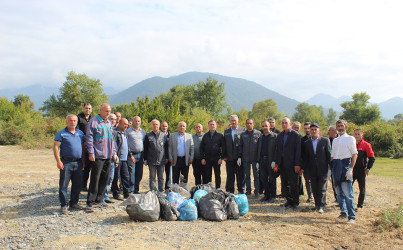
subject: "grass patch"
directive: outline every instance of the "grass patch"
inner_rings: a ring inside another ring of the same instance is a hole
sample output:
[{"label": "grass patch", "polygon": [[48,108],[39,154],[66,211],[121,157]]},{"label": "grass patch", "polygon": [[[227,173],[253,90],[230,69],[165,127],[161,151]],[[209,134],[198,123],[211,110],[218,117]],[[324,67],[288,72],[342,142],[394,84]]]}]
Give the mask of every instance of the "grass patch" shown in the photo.
[{"label": "grass patch", "polygon": [[388,231],[392,231],[393,229],[397,229],[402,228],[403,222],[403,205],[398,206],[400,207],[394,209],[390,208],[387,209],[382,212],[380,216],[380,220],[375,223],[382,232]]},{"label": "grass patch", "polygon": [[370,175],[373,174],[377,176],[381,176],[390,177],[396,178],[399,182],[403,182],[403,159],[395,159],[383,158],[377,157],[373,167],[370,171]]}]

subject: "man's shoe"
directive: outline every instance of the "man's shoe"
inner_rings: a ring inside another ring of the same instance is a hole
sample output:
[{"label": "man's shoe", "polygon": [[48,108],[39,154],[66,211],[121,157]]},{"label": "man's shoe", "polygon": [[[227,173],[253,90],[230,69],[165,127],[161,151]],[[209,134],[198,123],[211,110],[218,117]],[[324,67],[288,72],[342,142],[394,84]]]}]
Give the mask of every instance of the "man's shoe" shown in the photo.
[{"label": "man's shoe", "polygon": [[267,200],[267,203],[274,203],[275,202],[275,198],[271,198]]},{"label": "man's shoe", "polygon": [[120,195],[116,195],[118,196],[113,196],[114,199],[117,200],[123,201],[124,200],[122,196]]},{"label": "man's shoe", "polygon": [[84,208],[76,203],[77,204],[70,205],[69,210],[83,210]]},{"label": "man's shoe", "polygon": [[307,203],[311,203],[313,200],[311,197],[306,200]]},{"label": "man's shoe", "polygon": [[323,214],[324,212],[323,208],[319,208],[318,211],[318,213]]},{"label": "man's shoe", "polygon": [[104,201],[97,203],[94,205],[94,207],[103,208],[109,207],[109,205]]},{"label": "man's shoe", "polygon": [[107,203],[111,203],[109,204],[113,203],[115,203],[111,200],[109,199],[104,201]]},{"label": "man's shoe", "polygon": [[260,199],[260,202],[265,202],[265,203],[270,199],[268,197],[264,197]]},{"label": "man's shoe", "polygon": [[94,208],[92,206],[88,206],[88,204],[85,209],[86,212],[89,213],[93,213],[94,212]]},{"label": "man's shoe", "polygon": [[345,223],[348,224],[355,224],[355,222],[356,224],[355,219],[350,219]]},{"label": "man's shoe", "polygon": [[68,213],[66,205],[65,207],[61,207],[61,212],[59,212],[63,215],[67,215]]},{"label": "man's shoe", "polygon": [[346,219],[347,217],[347,215],[342,213],[343,214],[341,214],[336,218],[341,220],[343,219]]},{"label": "man's shoe", "polygon": [[295,204],[293,205],[292,206],[293,211],[294,210],[298,210],[299,206]]},{"label": "man's shoe", "polygon": [[288,201],[282,205],[285,207],[291,207],[292,206],[291,202]]}]

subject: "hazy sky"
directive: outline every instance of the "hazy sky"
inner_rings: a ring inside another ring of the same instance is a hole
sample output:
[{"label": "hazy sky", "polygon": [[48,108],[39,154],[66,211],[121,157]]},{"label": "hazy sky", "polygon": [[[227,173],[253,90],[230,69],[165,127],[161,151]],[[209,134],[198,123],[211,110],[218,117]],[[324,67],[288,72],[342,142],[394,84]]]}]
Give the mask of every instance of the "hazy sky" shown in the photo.
[{"label": "hazy sky", "polygon": [[90,1],[0,0],[0,89],[37,84],[59,86],[63,83],[68,71],[73,70],[101,80],[105,86],[124,89],[140,81],[153,76],[169,77],[191,71],[208,72],[251,80],[298,101],[303,101],[318,93],[326,93],[337,97],[365,91],[372,97],[371,101],[380,102],[395,96],[403,97],[403,1],[305,0],[249,1],[184,1],[169,0],[163,1],[132,1],[128,0]]}]

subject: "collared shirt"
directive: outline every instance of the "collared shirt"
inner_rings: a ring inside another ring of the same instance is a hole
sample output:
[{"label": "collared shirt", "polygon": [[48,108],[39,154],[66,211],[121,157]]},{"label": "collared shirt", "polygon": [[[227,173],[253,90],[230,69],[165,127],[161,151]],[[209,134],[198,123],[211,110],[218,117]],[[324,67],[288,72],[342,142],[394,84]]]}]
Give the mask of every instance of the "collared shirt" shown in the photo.
[{"label": "collared shirt", "polygon": [[184,157],[185,155],[185,134],[181,135],[182,134],[178,133],[178,155],[176,156],[180,157]]},{"label": "collared shirt", "polygon": [[118,133],[121,133],[122,137],[122,142],[120,158],[119,160],[122,161],[126,161],[128,157],[128,143],[127,138],[125,134],[120,132],[119,130]]},{"label": "collared shirt", "polygon": [[200,148],[200,144],[202,140],[204,133],[201,133],[201,135],[197,135],[197,134],[192,135],[194,143],[194,158],[197,159],[201,159]]},{"label": "collared shirt", "polygon": [[129,150],[130,152],[137,153],[143,152],[144,148],[143,144],[146,133],[143,129],[140,128],[139,131],[136,131],[133,127],[129,127],[125,132],[127,139]]},{"label": "collared shirt", "polygon": [[95,155],[95,158],[102,159],[110,159],[116,152],[112,133],[111,122],[107,119],[103,119],[98,115],[89,121],[87,128],[86,139],[86,144],[89,155]]},{"label": "collared shirt", "polygon": [[342,159],[351,158],[353,154],[357,154],[356,141],[354,137],[349,135],[348,136],[346,133],[338,137],[333,140],[331,157],[334,159]]},{"label": "collared shirt", "polygon": [[318,137],[315,139],[314,140],[311,136],[311,138],[313,149],[315,155],[316,153],[317,145],[319,137]]},{"label": "collared shirt", "polygon": [[234,130],[231,126],[231,133],[233,143],[234,141],[234,136],[236,132],[237,127],[238,128],[237,126]]},{"label": "collared shirt", "polygon": [[76,129],[74,134],[73,134],[69,131],[67,127],[58,132],[58,133],[53,140],[61,142],[60,147],[60,156],[63,157],[71,158],[75,158],[77,159],[82,158],[82,145],[84,142],[84,138],[85,140],[84,134],[81,130],[77,129]]}]

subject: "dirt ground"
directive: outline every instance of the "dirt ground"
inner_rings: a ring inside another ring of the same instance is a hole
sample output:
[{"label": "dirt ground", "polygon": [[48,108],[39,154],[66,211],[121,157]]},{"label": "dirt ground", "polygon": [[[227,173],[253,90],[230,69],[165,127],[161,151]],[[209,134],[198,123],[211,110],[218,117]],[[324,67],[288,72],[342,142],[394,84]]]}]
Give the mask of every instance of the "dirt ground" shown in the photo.
[{"label": "dirt ground", "polygon": [[[375,225],[381,211],[388,207],[395,207],[402,203],[402,192],[403,184],[391,178],[371,176],[367,177],[367,196],[364,208],[357,211],[357,223],[353,225],[348,225],[336,219],[339,214],[339,210],[332,193],[331,183],[329,183],[327,199],[328,205],[323,216],[311,210],[312,203],[305,203],[307,196],[301,196],[301,202],[299,211],[283,208],[284,199],[278,199],[274,204],[262,204],[254,197],[249,197],[250,212],[238,220],[230,220],[222,222],[213,222],[200,219],[194,222],[184,222],[180,221],[172,222],[161,221],[150,223],[131,221],[126,212],[115,203],[116,209],[88,214],[81,211],[80,215],[101,227],[107,222],[114,222],[108,224],[108,231],[102,237],[102,248],[237,248],[272,248],[276,249],[291,248],[305,249],[318,248],[327,249],[331,248],[376,249],[403,249],[403,230],[381,233]],[[54,196],[53,203],[42,207],[42,212],[55,213],[58,209],[57,192],[59,175],[53,155],[51,150],[27,150],[12,146],[0,146],[0,202],[1,214],[0,219],[6,222],[0,231],[0,239],[9,236],[12,232],[11,225],[18,223],[20,210],[9,205],[5,210],[6,204],[24,199],[25,195],[20,187],[28,185],[34,185],[40,189],[47,195]],[[57,237],[51,237],[41,246],[58,248],[79,248],[84,241],[89,248],[96,247],[95,243],[100,240],[99,235],[89,232],[84,234],[79,232],[75,235],[61,235]],[[141,187],[141,192],[148,191],[148,171],[146,166]],[[222,189],[225,185],[225,166],[222,165]],[[354,196],[358,198],[358,185],[354,184]],[[190,186],[194,186],[194,180],[190,169]],[[80,205],[85,205],[86,192],[80,201]],[[6,248],[11,246],[1,245]],[[94,245],[89,244],[94,241]]]}]

